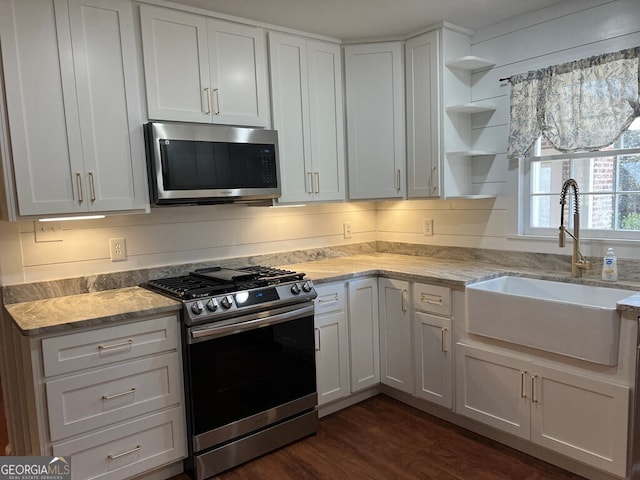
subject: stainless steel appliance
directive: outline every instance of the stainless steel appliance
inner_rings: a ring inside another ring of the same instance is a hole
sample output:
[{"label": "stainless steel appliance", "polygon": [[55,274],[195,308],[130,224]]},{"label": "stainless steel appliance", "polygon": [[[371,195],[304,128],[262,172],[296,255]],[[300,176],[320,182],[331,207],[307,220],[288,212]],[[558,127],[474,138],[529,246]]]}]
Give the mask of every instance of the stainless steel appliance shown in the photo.
[{"label": "stainless steel appliance", "polygon": [[195,479],[202,480],[267,452],[314,433],[317,427],[317,406],[313,299],[317,296],[312,281],[304,280],[304,274],[265,267],[249,267],[233,270],[215,267],[196,271],[186,276],[152,280],[144,286],[182,301],[184,370],[189,456],[185,463],[185,470]]},{"label": "stainless steel appliance", "polygon": [[186,204],[197,204],[264,201],[280,197],[281,192],[278,156],[278,140],[276,131],[270,130],[227,126],[178,123],[148,123],[144,127],[150,190],[153,203],[157,205]]}]

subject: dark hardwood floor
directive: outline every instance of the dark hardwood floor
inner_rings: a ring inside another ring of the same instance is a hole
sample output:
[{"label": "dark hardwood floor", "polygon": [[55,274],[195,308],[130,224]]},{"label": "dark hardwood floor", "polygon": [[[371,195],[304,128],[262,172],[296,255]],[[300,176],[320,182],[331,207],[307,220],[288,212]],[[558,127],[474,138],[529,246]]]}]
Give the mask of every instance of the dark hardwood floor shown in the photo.
[{"label": "dark hardwood floor", "polygon": [[[467,480],[577,480],[582,478],[424,413],[383,395],[378,396],[321,419],[317,434],[216,476],[217,480],[248,480],[359,479],[399,480],[404,479]],[[170,480],[188,480],[187,475],[180,475]]]}]

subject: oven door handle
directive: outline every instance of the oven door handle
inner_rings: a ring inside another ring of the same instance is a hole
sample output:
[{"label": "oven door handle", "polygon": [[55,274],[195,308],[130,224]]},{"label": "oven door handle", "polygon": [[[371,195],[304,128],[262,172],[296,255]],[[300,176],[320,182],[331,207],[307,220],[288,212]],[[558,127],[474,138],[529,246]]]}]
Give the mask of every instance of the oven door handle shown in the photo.
[{"label": "oven door handle", "polygon": [[234,323],[225,325],[216,324],[209,326],[198,327],[190,329],[190,341],[200,341],[207,338],[218,337],[250,330],[266,326],[285,322],[314,315],[314,306],[312,302],[310,305],[281,313],[269,314],[268,311],[266,317],[264,311],[255,315],[248,315],[246,320],[235,319]]}]

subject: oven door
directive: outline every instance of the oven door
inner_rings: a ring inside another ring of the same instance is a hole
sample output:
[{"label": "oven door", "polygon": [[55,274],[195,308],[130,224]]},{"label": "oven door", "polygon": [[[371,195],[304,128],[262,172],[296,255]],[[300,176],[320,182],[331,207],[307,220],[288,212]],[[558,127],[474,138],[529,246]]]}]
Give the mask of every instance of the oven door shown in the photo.
[{"label": "oven door", "polygon": [[274,309],[219,323],[187,328],[188,400],[190,404],[190,426],[192,430],[194,452],[198,452],[252,432],[312,409],[317,405],[314,332],[314,307],[312,301],[306,303]]}]

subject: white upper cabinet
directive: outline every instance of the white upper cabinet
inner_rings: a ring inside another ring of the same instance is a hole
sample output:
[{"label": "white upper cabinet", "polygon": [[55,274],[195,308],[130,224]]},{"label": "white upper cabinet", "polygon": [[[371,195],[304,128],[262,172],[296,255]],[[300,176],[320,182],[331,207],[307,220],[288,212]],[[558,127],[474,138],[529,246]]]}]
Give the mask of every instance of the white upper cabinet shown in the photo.
[{"label": "white upper cabinet", "polygon": [[345,168],[342,78],[340,47],[336,44],[308,40],[294,36],[275,33],[269,33],[269,49],[273,114],[273,127],[279,132],[279,150],[281,169],[282,191],[280,203],[345,200]]},{"label": "white upper cabinet", "polygon": [[35,1],[1,0],[0,5],[0,35],[15,186],[19,215],[46,215],[106,211],[145,210],[149,208],[146,179],[132,4],[125,0],[43,0]]},{"label": "white upper cabinet", "polygon": [[140,5],[148,113],[149,119],[258,126],[269,126],[269,109],[267,81],[265,35],[261,29],[163,8]]},{"label": "white upper cabinet", "polygon": [[406,91],[407,167],[407,198],[440,197],[441,158],[439,133],[440,129],[439,113],[440,109],[439,83],[440,75],[440,31],[434,31],[408,40],[405,45]]},{"label": "white upper cabinet", "polygon": [[358,45],[345,46],[345,60],[349,194],[350,199],[404,198],[405,194],[405,140],[403,51],[401,42],[387,42]]}]

